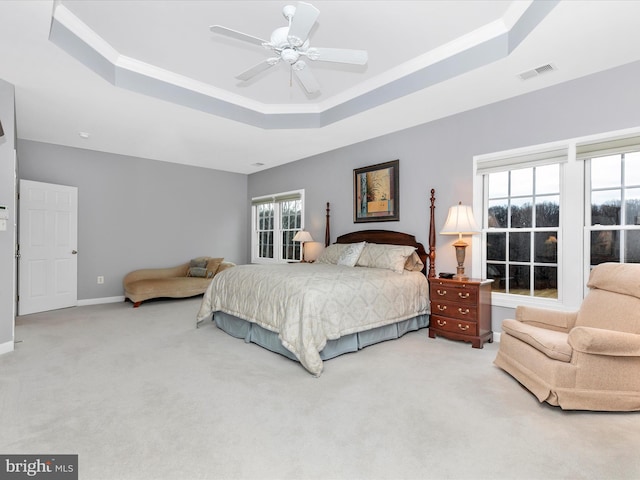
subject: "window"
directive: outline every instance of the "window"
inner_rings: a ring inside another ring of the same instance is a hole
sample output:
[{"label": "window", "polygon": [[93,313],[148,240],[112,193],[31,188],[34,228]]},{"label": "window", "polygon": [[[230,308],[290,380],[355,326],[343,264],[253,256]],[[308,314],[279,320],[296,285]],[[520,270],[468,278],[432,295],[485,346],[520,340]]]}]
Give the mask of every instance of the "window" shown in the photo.
[{"label": "window", "polygon": [[294,242],[293,238],[298,231],[304,228],[303,214],[304,210],[304,190],[289,192],[262,197],[252,199],[252,263],[261,263],[295,261],[301,260],[301,249],[299,242]]},{"label": "window", "polygon": [[558,265],[557,261],[560,219],[560,164],[552,164],[486,174],[486,181],[488,192],[486,207],[486,224],[484,230],[485,240],[486,276],[494,280],[493,291],[518,295],[537,296],[549,298],[558,298]]},{"label": "window", "polygon": [[588,235],[589,257],[589,265],[593,266],[605,262],[615,262],[636,263],[640,262],[640,145],[630,145],[633,151],[609,154],[608,149],[589,153],[590,158],[584,164],[588,173],[587,177],[589,197],[589,201],[585,203],[585,229]]},{"label": "window", "polygon": [[474,239],[474,250],[482,253],[473,257],[473,275],[493,279],[492,294],[494,305],[513,308],[518,305],[528,305],[576,310],[587,291],[585,286],[591,267],[603,262],[640,263],[640,128],[623,132],[599,135],[493,154],[474,157],[474,212],[483,215],[482,235]]}]

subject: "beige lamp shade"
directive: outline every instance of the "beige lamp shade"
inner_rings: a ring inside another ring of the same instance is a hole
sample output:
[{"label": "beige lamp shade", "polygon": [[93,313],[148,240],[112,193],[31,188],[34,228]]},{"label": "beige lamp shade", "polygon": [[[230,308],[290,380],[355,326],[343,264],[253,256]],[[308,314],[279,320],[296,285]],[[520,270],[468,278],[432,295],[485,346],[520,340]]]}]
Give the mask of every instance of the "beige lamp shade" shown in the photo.
[{"label": "beige lamp shade", "polygon": [[314,240],[308,232],[304,230],[300,230],[302,231],[297,232],[295,236],[293,237],[293,241],[295,241],[303,243],[307,242],[311,242]]},{"label": "beige lamp shade", "polygon": [[459,239],[463,235],[470,235],[480,233],[480,229],[475,220],[471,206],[462,205],[460,201],[458,205],[450,207],[447,219],[443,228],[440,233],[446,235],[459,235]]}]

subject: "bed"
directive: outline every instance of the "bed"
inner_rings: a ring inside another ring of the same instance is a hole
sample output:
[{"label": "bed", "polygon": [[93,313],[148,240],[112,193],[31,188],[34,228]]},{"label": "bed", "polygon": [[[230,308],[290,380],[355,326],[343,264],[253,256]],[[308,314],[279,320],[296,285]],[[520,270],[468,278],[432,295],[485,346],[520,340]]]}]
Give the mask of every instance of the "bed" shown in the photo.
[{"label": "bed", "polygon": [[[382,341],[399,338],[408,332],[427,327],[429,322],[428,276],[435,276],[435,235],[433,227],[434,190],[431,194],[431,218],[429,230],[429,252],[410,234],[384,230],[363,230],[339,236],[335,244],[328,245],[316,262],[268,265],[239,265],[216,276],[205,293],[197,317],[198,324],[211,317],[218,328],[233,336],[258,345],[297,361],[314,376],[321,376],[324,361],[346,353],[353,352]],[[329,216],[327,208],[327,233],[329,229]]]}]

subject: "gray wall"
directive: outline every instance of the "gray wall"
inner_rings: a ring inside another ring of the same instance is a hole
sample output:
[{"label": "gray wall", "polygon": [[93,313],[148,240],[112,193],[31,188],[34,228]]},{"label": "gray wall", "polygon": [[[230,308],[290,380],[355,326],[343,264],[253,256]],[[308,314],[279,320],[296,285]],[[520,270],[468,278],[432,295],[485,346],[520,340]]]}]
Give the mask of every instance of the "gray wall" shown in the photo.
[{"label": "gray wall", "polygon": [[5,134],[0,140],[0,205],[8,206],[9,216],[6,231],[0,231],[0,351],[10,351],[12,347],[14,326],[15,288],[16,277],[14,273],[15,255],[15,223],[16,215],[15,200],[16,196],[14,156],[15,144],[14,86],[0,79],[0,116]]},{"label": "gray wall", "polygon": [[[419,241],[428,244],[428,198],[431,187],[436,189],[436,233],[443,226],[449,207],[460,202],[472,204],[472,156],[630,127],[640,126],[640,61],[446,118],[255,174],[249,176],[249,197],[301,188],[306,190],[306,215],[308,227],[314,239],[322,240],[324,236],[324,207],[326,200],[332,203],[332,241],[339,235],[350,231],[374,228],[402,231],[415,234]],[[353,169],[400,158],[400,222],[354,224],[352,217],[353,190],[352,179]],[[436,265],[438,271],[455,271],[454,238],[437,234],[437,254]],[[512,309],[494,307],[494,331],[498,331],[503,318],[512,314]],[[470,271],[472,251],[467,249],[466,269]]]},{"label": "gray wall", "polygon": [[[247,205],[247,176],[239,174],[23,140],[18,141],[18,159],[21,179],[78,187],[79,218],[78,239],[78,300],[123,296],[122,279],[129,271],[140,268],[175,266],[197,256],[220,256],[237,263],[246,263],[249,231],[249,211]],[[104,285],[96,284],[99,274],[105,277]]]}]

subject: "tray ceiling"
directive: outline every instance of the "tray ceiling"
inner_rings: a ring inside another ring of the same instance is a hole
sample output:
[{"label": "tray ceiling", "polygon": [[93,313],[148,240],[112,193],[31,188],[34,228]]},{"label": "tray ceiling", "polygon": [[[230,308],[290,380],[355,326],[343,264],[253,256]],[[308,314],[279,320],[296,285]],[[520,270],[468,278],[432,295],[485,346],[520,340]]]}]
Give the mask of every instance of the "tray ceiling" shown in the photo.
[{"label": "tray ceiling", "polygon": [[[233,77],[269,56],[263,48],[210,33],[208,25],[217,24],[267,39],[275,28],[287,25],[281,10],[289,1],[74,1],[0,1],[0,77],[16,85],[16,102],[19,138],[245,173],[249,173],[296,160],[640,59],[636,47],[639,35],[634,19],[640,17],[640,2],[616,1],[310,1],[321,13],[309,37],[313,46],[366,49],[370,60],[365,67],[308,61],[322,88],[318,94],[307,95],[282,63],[244,84]],[[519,75],[548,64],[555,70],[525,80]]]}]

